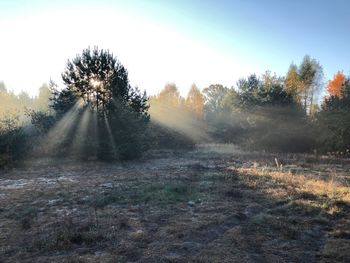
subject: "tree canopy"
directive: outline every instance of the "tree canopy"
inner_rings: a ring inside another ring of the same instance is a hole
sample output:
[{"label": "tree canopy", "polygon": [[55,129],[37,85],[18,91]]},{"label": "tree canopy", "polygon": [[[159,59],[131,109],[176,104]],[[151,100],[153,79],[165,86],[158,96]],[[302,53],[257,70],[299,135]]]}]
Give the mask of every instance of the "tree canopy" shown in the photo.
[{"label": "tree canopy", "polygon": [[[63,118],[73,109],[78,105],[83,105],[78,115],[86,127],[84,133],[86,137],[84,143],[86,145],[90,143],[97,144],[97,157],[101,159],[129,159],[140,155],[146,148],[146,142],[141,139],[145,130],[149,120],[148,107],[148,99],[145,92],[141,93],[137,87],[133,88],[129,83],[128,74],[124,66],[107,50],[99,49],[96,47],[93,49],[86,49],[72,60],[68,60],[66,67],[62,75],[63,80],[66,87],[62,90],[53,89],[53,96],[51,106],[55,111],[59,119]],[[87,121],[92,114],[97,121],[97,127],[92,127],[94,124]],[[91,141],[86,138],[96,138]],[[94,149],[93,144],[89,149]],[[91,111],[90,115],[86,111]]]},{"label": "tree canopy", "polygon": [[337,72],[334,76],[332,80],[329,81],[326,88],[327,88],[327,92],[328,92],[330,96],[335,96],[340,97],[342,94],[342,90],[345,83],[345,75],[341,72]]}]

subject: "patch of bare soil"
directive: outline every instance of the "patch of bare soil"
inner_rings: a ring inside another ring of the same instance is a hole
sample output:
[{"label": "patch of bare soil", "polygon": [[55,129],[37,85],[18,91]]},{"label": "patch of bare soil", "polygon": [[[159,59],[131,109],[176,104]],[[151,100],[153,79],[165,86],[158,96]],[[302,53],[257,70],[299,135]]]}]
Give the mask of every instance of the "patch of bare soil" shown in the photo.
[{"label": "patch of bare soil", "polygon": [[196,150],[188,152],[159,151],[150,153],[144,160],[121,163],[100,163],[96,162],[76,163],[65,160],[38,160],[29,162],[15,169],[0,172],[0,262],[350,262],[350,160],[302,155],[279,155],[241,152],[231,145],[200,145]]}]

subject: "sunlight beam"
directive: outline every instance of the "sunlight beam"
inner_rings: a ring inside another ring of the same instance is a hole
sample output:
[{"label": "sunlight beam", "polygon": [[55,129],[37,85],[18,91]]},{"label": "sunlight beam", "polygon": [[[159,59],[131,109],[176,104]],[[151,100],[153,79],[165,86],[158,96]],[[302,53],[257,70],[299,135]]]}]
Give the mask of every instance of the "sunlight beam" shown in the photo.
[{"label": "sunlight beam", "polygon": [[203,142],[201,141],[211,142],[212,140],[211,136],[206,132],[205,124],[203,120],[197,119],[188,112],[183,109],[178,109],[163,104],[159,106],[151,108],[150,111],[151,120],[161,125],[174,130],[180,133],[185,135],[189,138],[195,142]]},{"label": "sunlight beam", "polygon": [[115,155],[116,155],[117,151],[115,140],[112,133],[111,129],[106,113],[104,113],[104,119],[106,127],[108,134],[109,139],[112,149],[112,154]]},{"label": "sunlight beam", "polygon": [[89,125],[91,125],[91,110],[87,107],[86,107],[83,112],[82,116],[77,127],[72,144],[70,151],[72,155],[78,157],[78,158],[82,157],[85,151],[84,146],[86,146],[86,140],[88,140],[87,134],[88,136]]},{"label": "sunlight beam", "polygon": [[44,152],[50,155],[56,152],[57,148],[64,143],[71,133],[76,126],[76,124],[79,114],[79,112],[83,105],[83,100],[79,99],[71,109],[53,126],[40,144],[39,149]]}]

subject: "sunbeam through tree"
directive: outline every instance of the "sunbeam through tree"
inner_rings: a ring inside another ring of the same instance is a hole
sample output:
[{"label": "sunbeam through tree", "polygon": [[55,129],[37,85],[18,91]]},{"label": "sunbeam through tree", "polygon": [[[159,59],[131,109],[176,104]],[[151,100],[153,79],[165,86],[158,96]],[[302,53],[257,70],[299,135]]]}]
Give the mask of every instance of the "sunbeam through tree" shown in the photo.
[{"label": "sunbeam through tree", "polygon": [[[138,88],[134,88],[129,84],[128,73],[122,64],[107,50],[95,48],[93,49],[86,49],[72,60],[68,60],[66,68],[62,74],[63,81],[66,86],[62,91],[55,90],[52,100],[52,107],[56,112],[57,122],[48,133],[45,140],[47,150],[53,149],[57,152],[85,158],[96,158],[104,160],[125,159],[131,159],[140,155],[147,147],[147,142],[142,137],[149,121],[147,98],[146,93],[141,93]],[[92,115],[97,116],[97,125],[93,120]],[[63,148],[58,150],[58,145]]]}]

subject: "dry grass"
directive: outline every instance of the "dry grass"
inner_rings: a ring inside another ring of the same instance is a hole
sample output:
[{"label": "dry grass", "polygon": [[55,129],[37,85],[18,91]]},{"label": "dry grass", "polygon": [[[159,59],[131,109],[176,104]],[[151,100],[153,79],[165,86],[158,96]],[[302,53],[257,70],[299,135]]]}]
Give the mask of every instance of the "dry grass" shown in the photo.
[{"label": "dry grass", "polygon": [[344,159],[318,158],[306,155],[278,155],[278,168],[273,154],[244,152],[231,145],[202,145],[193,151],[177,153],[164,151],[137,162],[115,163],[72,163],[68,161],[32,162],[25,166],[9,171],[3,171],[0,180],[0,262],[262,262],[349,262],[350,255],[349,160]]},{"label": "dry grass", "polygon": [[268,169],[264,168],[258,168],[255,167],[251,168],[239,168],[237,171],[242,174],[247,174],[264,178],[272,185],[281,185],[294,188],[295,191],[299,193],[306,193],[322,197],[326,196],[330,199],[346,202],[350,202],[350,185],[346,182],[341,182],[336,180],[338,177],[336,172],[331,172],[329,175],[328,180],[322,179],[319,178],[318,174],[314,174],[310,173],[305,175],[301,174],[296,175],[290,172],[282,171],[272,171]]}]

